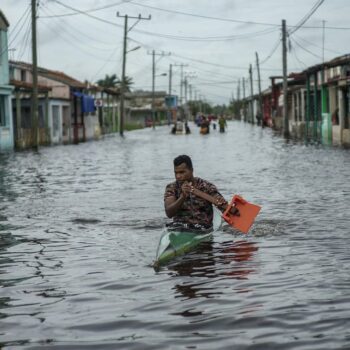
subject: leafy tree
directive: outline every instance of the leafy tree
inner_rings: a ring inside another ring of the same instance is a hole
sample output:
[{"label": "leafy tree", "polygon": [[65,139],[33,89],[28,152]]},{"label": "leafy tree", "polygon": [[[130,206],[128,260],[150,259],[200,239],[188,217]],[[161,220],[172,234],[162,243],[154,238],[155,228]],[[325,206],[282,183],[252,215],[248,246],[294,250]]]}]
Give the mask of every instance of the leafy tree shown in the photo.
[{"label": "leafy tree", "polygon": [[[101,79],[97,81],[97,84],[102,87],[110,88],[114,88],[116,87],[121,88],[122,82],[123,81],[119,78],[118,78],[116,74],[110,75],[106,74],[104,79]],[[131,87],[134,83],[132,78],[127,76],[125,78],[125,89],[128,93],[130,91]]]},{"label": "leafy tree", "polygon": [[106,74],[104,79],[101,79],[97,81],[97,83],[99,86],[109,88],[113,87],[117,87],[118,83],[118,79],[116,74],[110,75]]},{"label": "leafy tree", "polygon": [[[133,85],[134,84],[133,79],[132,77],[125,76],[125,90],[126,92],[130,92],[131,90],[131,85]],[[122,81],[121,79],[118,79],[117,83],[121,88]]]}]

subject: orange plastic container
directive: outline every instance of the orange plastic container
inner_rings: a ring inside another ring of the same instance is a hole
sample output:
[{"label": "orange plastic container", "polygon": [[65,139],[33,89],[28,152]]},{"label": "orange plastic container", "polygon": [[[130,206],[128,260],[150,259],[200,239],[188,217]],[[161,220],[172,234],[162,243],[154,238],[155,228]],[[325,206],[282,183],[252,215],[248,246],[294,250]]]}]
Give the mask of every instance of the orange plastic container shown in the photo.
[{"label": "orange plastic container", "polygon": [[[248,233],[248,232],[254,221],[261,209],[261,207],[257,205],[250,203],[238,195],[234,195],[229,205],[226,209],[222,216],[225,221],[236,229],[244,233]],[[230,213],[231,207],[235,207],[239,210],[240,216],[234,215]]]}]

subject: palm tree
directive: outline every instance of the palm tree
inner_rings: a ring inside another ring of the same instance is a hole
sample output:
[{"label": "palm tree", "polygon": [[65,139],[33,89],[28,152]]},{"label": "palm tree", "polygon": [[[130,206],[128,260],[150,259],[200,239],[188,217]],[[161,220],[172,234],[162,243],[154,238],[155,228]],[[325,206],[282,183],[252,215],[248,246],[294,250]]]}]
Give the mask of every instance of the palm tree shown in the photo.
[{"label": "palm tree", "polygon": [[110,88],[113,87],[117,87],[119,79],[118,79],[116,74],[110,75],[106,74],[104,79],[101,79],[97,81],[97,84],[102,87]]},{"label": "palm tree", "polygon": [[[125,77],[125,92],[130,92],[131,88],[131,84],[132,85],[134,84],[133,79],[132,77],[126,76]],[[122,80],[120,79],[118,79],[117,83],[120,87],[122,83]]]},{"label": "palm tree", "polygon": [[[110,75],[106,74],[104,79],[101,79],[97,81],[97,84],[102,87],[106,87],[110,88],[112,87],[116,87],[120,88],[122,83],[122,80],[118,78],[116,74]],[[126,92],[130,92],[131,85],[135,84],[134,83],[132,78],[127,76],[125,78],[125,90]]]}]

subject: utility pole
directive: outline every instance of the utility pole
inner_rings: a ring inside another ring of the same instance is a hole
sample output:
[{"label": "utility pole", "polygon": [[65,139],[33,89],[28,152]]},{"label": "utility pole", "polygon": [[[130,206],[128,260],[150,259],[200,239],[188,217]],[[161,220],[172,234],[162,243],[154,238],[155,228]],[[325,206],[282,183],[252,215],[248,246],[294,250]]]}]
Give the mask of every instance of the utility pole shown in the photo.
[{"label": "utility pole", "polygon": [[322,63],[324,63],[324,58],[325,42],[325,20],[323,20],[322,23],[323,23],[322,38]]},{"label": "utility pole", "polygon": [[246,113],[246,100],[245,102],[246,96],[246,87],[245,89],[246,78],[243,77],[242,79],[243,97],[243,112],[244,114],[243,116],[245,123],[247,118]]},{"label": "utility pole", "polygon": [[237,101],[240,101],[241,97],[240,99],[240,79],[238,79],[237,86],[237,91],[236,95]]},{"label": "utility pole", "polygon": [[31,0],[32,27],[32,77],[33,83],[32,100],[32,123],[34,143],[34,146],[37,150],[39,146],[39,134],[38,130],[39,126],[38,103],[38,82],[37,59],[37,48],[36,25],[36,21],[37,17],[36,12],[36,0]]},{"label": "utility pole", "polygon": [[[140,15],[137,17],[130,16],[126,15],[122,16],[117,11],[117,17],[124,17],[124,29],[123,52],[122,75],[121,83],[121,87],[120,110],[120,121],[119,130],[120,136],[123,136],[124,132],[125,109],[124,107],[125,95],[126,90],[125,87],[125,81],[126,73],[125,75],[126,67],[127,44],[127,33],[141,20],[150,20],[151,16],[144,18]],[[138,20],[128,31],[128,20],[129,18],[133,19],[137,19]]]},{"label": "utility pole", "polygon": [[283,68],[283,127],[283,132],[285,137],[289,137],[289,124],[287,106],[288,99],[287,92],[287,46],[286,39],[287,35],[286,30],[286,20],[282,20],[282,46]]},{"label": "utility pole", "polygon": [[[170,53],[164,53],[163,51],[158,53],[157,54],[155,50],[152,50],[152,52],[148,52],[149,56],[151,53],[152,57],[152,128],[155,129],[155,79],[156,73],[155,60],[155,56],[170,56]],[[163,74],[166,75],[166,74],[167,73]]]},{"label": "utility pole", "polygon": [[180,68],[180,73],[181,71],[180,76],[180,105],[182,105],[183,101],[183,68],[188,66],[188,64],[176,64],[173,66],[179,66]]},{"label": "utility pole", "polygon": [[170,64],[169,69],[169,95],[173,94],[172,93],[172,64]]},{"label": "utility pole", "polygon": [[259,58],[257,51],[256,53],[256,60],[257,68],[258,80],[259,98],[259,120],[261,124],[261,127],[264,127],[263,122],[263,104],[262,100],[261,83],[260,73]]},{"label": "utility pole", "polygon": [[254,112],[253,95],[253,77],[252,70],[252,66],[251,63],[249,67],[250,85],[251,100],[250,103],[250,118],[253,125],[254,123]]}]

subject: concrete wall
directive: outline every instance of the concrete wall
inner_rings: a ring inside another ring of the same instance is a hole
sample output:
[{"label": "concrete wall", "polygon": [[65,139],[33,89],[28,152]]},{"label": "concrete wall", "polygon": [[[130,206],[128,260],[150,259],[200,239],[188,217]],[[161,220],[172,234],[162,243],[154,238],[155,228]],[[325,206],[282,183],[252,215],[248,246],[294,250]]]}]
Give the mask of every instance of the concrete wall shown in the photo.
[{"label": "concrete wall", "polygon": [[7,32],[3,30],[0,30],[0,36],[1,36],[0,40],[1,44],[0,51],[1,55],[0,56],[0,85],[8,85],[9,83],[9,76],[8,59],[8,55],[7,44],[8,46],[7,39]]},{"label": "concrete wall", "polygon": [[84,116],[85,132],[85,136],[86,140],[98,139],[101,135],[101,130],[97,114],[94,115],[90,114]]},{"label": "concrete wall", "polygon": [[0,93],[1,113],[3,113],[3,122],[0,126],[0,151],[5,150],[13,149],[14,146],[13,133],[12,107],[11,100],[12,87],[8,85],[9,83],[9,68],[8,64],[7,35],[7,31],[2,29],[0,31],[0,44],[1,42],[0,51]]},{"label": "concrete wall", "polygon": [[53,89],[49,92],[49,96],[52,98],[63,99],[70,99],[70,88],[68,85],[43,77],[39,75],[38,78],[38,83],[52,88]]}]

